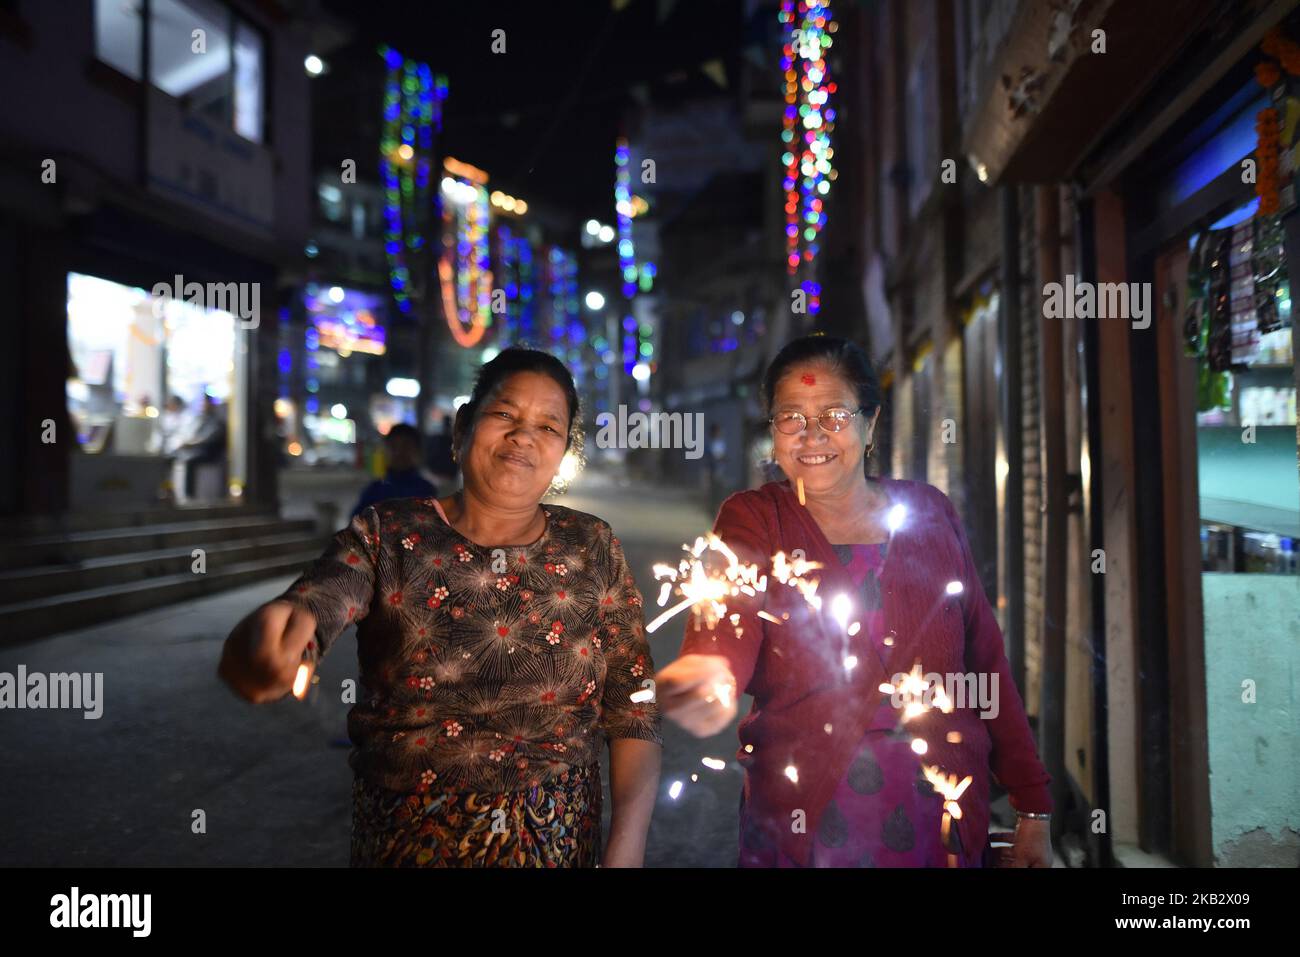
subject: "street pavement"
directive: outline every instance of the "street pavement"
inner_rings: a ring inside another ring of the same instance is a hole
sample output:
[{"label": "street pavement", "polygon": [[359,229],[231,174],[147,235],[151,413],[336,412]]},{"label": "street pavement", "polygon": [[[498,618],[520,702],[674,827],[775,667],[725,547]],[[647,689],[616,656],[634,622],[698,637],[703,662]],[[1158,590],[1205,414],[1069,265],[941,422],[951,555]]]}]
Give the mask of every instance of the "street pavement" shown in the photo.
[{"label": "street pavement", "polygon": [[[256,707],[239,700],[215,677],[222,641],[246,612],[283,591],[292,578],[283,578],[0,650],[0,672],[102,672],[104,704],[98,720],[70,710],[7,710],[0,714],[0,866],[344,866],[348,862],[351,776],[343,744],[347,706],[331,691],[356,674],[354,631],[343,636],[319,668],[320,682],[302,703],[293,699]],[[736,812],[743,775],[735,761],[735,726],[708,740],[694,739],[666,720],[663,774],[648,842],[647,867],[732,867],[736,858]],[[651,615],[655,613],[654,561],[674,562],[682,544],[708,529],[711,521],[700,492],[627,482],[592,469],[558,502],[608,519],[622,541]],[[365,481],[356,472],[289,477],[285,513],[310,514],[313,498],[349,503]],[[680,616],[652,636],[652,652],[659,667],[675,657],[684,622]],[[725,759],[726,769],[714,772],[700,763],[704,756]],[[669,796],[673,781],[683,782],[678,798]]]}]

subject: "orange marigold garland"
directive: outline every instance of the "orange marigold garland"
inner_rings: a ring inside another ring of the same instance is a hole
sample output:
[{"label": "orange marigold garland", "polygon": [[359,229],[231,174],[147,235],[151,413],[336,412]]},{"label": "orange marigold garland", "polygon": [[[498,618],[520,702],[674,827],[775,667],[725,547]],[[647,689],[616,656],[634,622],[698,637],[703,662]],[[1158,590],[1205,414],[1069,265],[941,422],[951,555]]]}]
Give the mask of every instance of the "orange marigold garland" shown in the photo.
[{"label": "orange marigold garland", "polygon": [[1281,78],[1281,72],[1276,63],[1270,60],[1266,60],[1259,63],[1255,68],[1255,76],[1258,83],[1267,90],[1275,85]]},{"label": "orange marigold garland", "polygon": [[[1279,168],[1281,141],[1281,123],[1278,110],[1271,106],[1259,111],[1256,120],[1257,143],[1256,154],[1257,167],[1255,190],[1260,199],[1258,214],[1265,216],[1279,213],[1281,179]],[[1272,90],[1283,78],[1283,70],[1289,76],[1300,76],[1300,45],[1284,35],[1279,27],[1273,27],[1261,43],[1261,51],[1281,63],[1266,59],[1255,66],[1255,79],[1265,90]]]},{"label": "orange marigold garland", "polygon": [[1300,75],[1300,45],[1285,36],[1279,27],[1274,27],[1266,35],[1261,44],[1261,49],[1265,54],[1281,61],[1282,67],[1289,75],[1295,76]]}]

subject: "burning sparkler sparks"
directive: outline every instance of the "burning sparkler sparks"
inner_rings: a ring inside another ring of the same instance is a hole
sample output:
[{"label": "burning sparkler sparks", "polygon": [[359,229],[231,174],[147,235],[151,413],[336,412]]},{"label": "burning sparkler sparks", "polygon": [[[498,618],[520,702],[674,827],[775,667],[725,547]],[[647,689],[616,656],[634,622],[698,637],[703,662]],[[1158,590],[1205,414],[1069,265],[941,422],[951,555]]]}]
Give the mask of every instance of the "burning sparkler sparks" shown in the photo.
[{"label": "burning sparkler sparks", "polygon": [[847,630],[849,613],[851,609],[851,602],[847,595],[841,593],[834,596],[831,602],[830,608],[832,617],[839,623],[841,630]]},{"label": "burning sparkler sparks", "polygon": [[[756,564],[741,562],[736,554],[714,533],[697,538],[693,545],[682,547],[687,554],[676,567],[661,563],[653,565],[655,577],[662,581],[658,603],[662,607],[674,593],[680,597],[679,601],[664,611],[646,626],[646,633],[653,633],[668,620],[688,608],[693,610],[696,627],[715,628],[720,620],[728,617],[740,638],[739,616],[728,612],[728,600],[739,595],[753,597],[767,590],[769,579],[797,589],[814,608],[820,608],[820,598],[816,595],[817,581],[805,577],[806,572],[819,568],[820,564],[798,559],[790,562],[781,551],[772,557],[770,573],[765,575]],[[759,615],[769,621],[780,622],[769,613],[760,610]],[[721,561],[704,555],[708,551],[722,557]]]},{"label": "burning sparkler sparks", "polygon": [[734,685],[724,682],[718,682],[713,685],[713,695],[705,699],[709,701],[717,700],[722,704],[724,708],[731,708],[735,690]]},{"label": "burning sparkler sparks", "polygon": [[903,722],[907,722],[920,715],[935,708],[946,714],[954,710],[953,704],[942,685],[928,681],[925,677],[919,660],[914,665],[910,673],[904,675],[897,685],[889,682],[882,683],[878,688],[882,693],[898,697],[903,710]]},{"label": "burning sparkler sparks", "polygon": [[958,820],[963,816],[958,800],[973,780],[972,776],[968,775],[959,782],[956,774],[945,775],[936,767],[923,765],[922,769],[926,778],[940,795],[944,802],[945,818],[950,817],[954,820]]},{"label": "burning sparkler sparks", "polygon": [[[902,724],[936,708],[945,714],[954,711],[954,705],[941,684],[927,680],[920,662],[916,660],[910,673],[896,676],[897,684],[885,682],[878,687],[881,692],[897,697],[902,705]],[[974,779],[969,774],[959,781],[956,774],[945,775],[937,766],[921,765],[924,775],[942,799],[944,812],[941,823],[941,838],[947,846],[953,821],[961,819],[962,815],[959,799]],[[921,737],[914,737],[909,745],[918,756],[929,753],[929,743]],[[957,732],[948,732],[944,738],[950,743],[960,743],[961,735]],[[948,866],[957,866],[957,855],[948,854]]]}]

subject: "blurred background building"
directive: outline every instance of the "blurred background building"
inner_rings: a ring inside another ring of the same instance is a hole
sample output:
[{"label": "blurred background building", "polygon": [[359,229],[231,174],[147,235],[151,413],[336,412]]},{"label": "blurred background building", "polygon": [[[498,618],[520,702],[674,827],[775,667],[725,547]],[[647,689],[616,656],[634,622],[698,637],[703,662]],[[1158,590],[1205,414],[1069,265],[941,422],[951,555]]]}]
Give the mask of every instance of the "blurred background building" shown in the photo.
[{"label": "blurred background building", "polygon": [[[1298,22],[1291,3],[1181,4],[995,2],[879,3],[838,11],[840,43],[861,66],[844,80],[843,103],[862,111],[840,139],[860,164],[859,189],[841,193],[826,229],[826,270],[839,249],[845,299],[827,288],[825,312],[858,317],[888,382],[889,471],[943,488],[963,513],[987,592],[997,608],[1065,818],[1062,844],[1071,860],[1132,865],[1166,858],[1190,865],[1294,863],[1298,837],[1294,806],[1284,795],[1300,777],[1286,715],[1292,680],[1274,683],[1275,704],[1241,708],[1244,693],[1295,655],[1299,604],[1294,556],[1300,521],[1290,269],[1300,250],[1293,186]],[[1141,283],[1151,307],[1147,317],[1055,315],[1048,303],[1051,284]]]}]

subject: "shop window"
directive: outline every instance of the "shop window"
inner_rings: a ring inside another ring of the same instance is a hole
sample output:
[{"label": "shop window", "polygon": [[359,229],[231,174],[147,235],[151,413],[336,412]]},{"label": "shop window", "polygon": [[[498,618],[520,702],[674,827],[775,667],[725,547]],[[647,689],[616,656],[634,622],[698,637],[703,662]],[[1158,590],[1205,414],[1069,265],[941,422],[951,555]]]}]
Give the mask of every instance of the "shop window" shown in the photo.
[{"label": "shop window", "polygon": [[[231,54],[228,26],[229,17],[225,8],[214,0],[151,0],[151,21],[150,80],[156,87],[186,103],[191,109],[216,121],[224,121],[230,107],[230,84]],[[203,52],[195,51],[195,31],[202,31]]]},{"label": "shop window", "polygon": [[[232,9],[218,0],[150,0],[150,81],[156,87],[186,104],[189,108],[257,143],[264,140],[265,56],[263,36],[250,24],[234,15]],[[94,0],[95,57],[134,80],[142,79],[144,0]]]},{"label": "shop window", "polygon": [[96,56],[102,61],[122,73],[136,80],[141,80],[142,44],[142,28],[141,17],[143,0],[96,0],[94,12]]},{"label": "shop window", "polygon": [[236,20],[234,31],[234,81],[233,85],[234,107],[234,127],[236,132],[247,139],[257,142],[263,142],[263,108],[264,62],[263,41],[260,33],[241,21]]},{"label": "shop window", "polygon": [[1216,863],[1229,866],[1256,862],[1268,838],[1254,845],[1242,835],[1281,833],[1293,822],[1294,756],[1275,746],[1294,733],[1294,716],[1276,704],[1287,695],[1287,671],[1295,659],[1300,529],[1300,479],[1297,472],[1296,383],[1290,265],[1284,253],[1282,218],[1242,206],[1190,238],[1189,248],[1170,255],[1187,257],[1187,288],[1180,328],[1189,366],[1183,393],[1196,398],[1195,457],[1199,495],[1200,583],[1204,652],[1206,745],[1210,772],[1211,836]]},{"label": "shop window", "polygon": [[1208,572],[1296,574],[1300,539],[1300,488],[1296,467],[1296,397],[1292,329],[1292,303],[1279,219],[1255,216],[1238,221],[1231,214],[1219,221],[1231,224],[1193,236],[1189,268],[1190,300],[1184,323],[1185,349],[1197,358],[1197,429],[1203,570]]},{"label": "shop window", "polygon": [[[227,312],[168,297],[156,297],[146,290],[83,274],[67,274],[67,339],[72,367],[65,387],[68,411],[81,453],[116,462],[118,474],[148,474],[161,483],[165,481],[157,463],[172,458],[177,464],[170,481],[177,501],[200,494],[208,498],[225,494],[222,476],[242,482],[242,433],[238,418],[227,411],[245,400],[236,366],[238,332],[235,318]],[[197,482],[199,465],[212,465],[203,484]],[[199,491],[210,486],[217,492]]]}]

